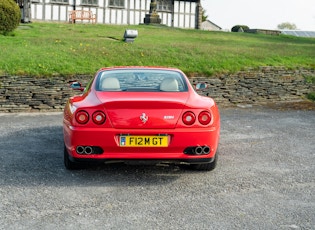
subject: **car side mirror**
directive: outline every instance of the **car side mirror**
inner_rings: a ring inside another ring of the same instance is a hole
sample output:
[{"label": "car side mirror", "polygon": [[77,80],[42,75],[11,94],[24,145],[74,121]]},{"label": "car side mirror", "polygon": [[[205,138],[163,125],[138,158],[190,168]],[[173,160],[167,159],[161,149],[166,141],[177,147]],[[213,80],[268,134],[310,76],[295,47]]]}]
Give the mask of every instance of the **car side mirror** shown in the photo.
[{"label": "car side mirror", "polygon": [[69,87],[74,90],[77,90],[84,91],[84,87],[82,87],[81,83],[76,81],[72,81],[72,83],[71,81]]},{"label": "car side mirror", "polygon": [[200,83],[196,84],[195,88],[197,91],[201,91],[207,88],[207,84],[205,83]]}]

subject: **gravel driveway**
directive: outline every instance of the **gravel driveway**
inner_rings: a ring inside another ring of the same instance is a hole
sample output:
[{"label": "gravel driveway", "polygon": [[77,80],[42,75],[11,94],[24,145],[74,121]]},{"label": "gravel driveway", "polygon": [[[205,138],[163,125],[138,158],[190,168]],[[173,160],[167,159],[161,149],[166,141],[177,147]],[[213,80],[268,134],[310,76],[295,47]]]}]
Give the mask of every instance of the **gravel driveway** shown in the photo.
[{"label": "gravel driveway", "polygon": [[264,108],[235,108],[221,110],[221,127],[220,154],[217,168],[211,172],[199,172],[180,169],[175,166],[161,166],[109,165],[93,167],[78,171],[67,171],[63,164],[62,113],[22,114],[0,114],[0,229],[158,229],[315,229],[315,111],[306,111],[292,110],[282,111]]}]

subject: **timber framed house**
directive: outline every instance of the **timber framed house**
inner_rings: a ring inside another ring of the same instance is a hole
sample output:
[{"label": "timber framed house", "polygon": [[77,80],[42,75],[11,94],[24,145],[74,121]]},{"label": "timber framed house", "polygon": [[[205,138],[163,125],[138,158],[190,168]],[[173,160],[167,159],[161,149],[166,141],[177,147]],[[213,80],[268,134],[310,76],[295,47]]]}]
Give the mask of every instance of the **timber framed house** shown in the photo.
[{"label": "timber framed house", "polygon": [[[132,25],[142,24],[144,21],[145,15],[149,13],[151,0],[15,0],[20,7],[22,15],[22,22],[40,21],[69,22],[69,13],[73,10],[88,10],[93,12],[96,16],[96,22],[103,24]],[[161,20],[161,24],[171,27],[194,29],[200,29],[201,24],[202,10],[200,0],[154,0],[156,3],[156,12],[159,16]]]}]

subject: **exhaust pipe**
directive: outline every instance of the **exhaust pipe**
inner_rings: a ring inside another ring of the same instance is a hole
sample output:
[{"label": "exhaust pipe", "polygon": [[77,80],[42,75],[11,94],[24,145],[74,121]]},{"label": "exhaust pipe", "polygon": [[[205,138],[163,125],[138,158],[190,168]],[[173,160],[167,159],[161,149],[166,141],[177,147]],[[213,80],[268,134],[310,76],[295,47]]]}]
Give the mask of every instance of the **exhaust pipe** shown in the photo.
[{"label": "exhaust pipe", "polygon": [[194,146],[186,147],[186,148],[183,152],[185,153],[183,154],[194,155],[206,155],[210,153],[211,151],[211,147],[206,145],[202,146]]},{"label": "exhaust pipe", "polygon": [[77,146],[76,151],[78,154],[84,154],[85,151],[85,147],[83,146]]},{"label": "exhaust pipe", "polygon": [[211,150],[209,146],[198,146],[194,148],[193,153],[197,155],[209,154]]},{"label": "exhaust pipe", "polygon": [[203,147],[199,146],[195,148],[195,154],[200,155],[203,153]]},{"label": "exhaust pipe", "polygon": [[203,154],[209,154],[210,152],[210,147],[208,146],[204,146],[202,150]]},{"label": "exhaust pipe", "polygon": [[90,154],[94,152],[93,151],[92,147],[88,146],[86,146],[85,149],[84,153],[86,154]]},{"label": "exhaust pipe", "polygon": [[77,146],[76,151],[78,154],[92,154],[93,152],[93,148],[90,146]]}]

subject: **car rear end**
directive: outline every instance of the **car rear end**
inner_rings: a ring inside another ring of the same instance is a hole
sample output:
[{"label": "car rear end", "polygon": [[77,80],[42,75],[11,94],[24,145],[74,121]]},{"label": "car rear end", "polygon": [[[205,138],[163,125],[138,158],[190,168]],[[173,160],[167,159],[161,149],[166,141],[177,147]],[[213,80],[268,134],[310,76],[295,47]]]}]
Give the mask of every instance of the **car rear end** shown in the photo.
[{"label": "car rear end", "polygon": [[[164,91],[156,91],[152,84],[147,84],[149,79],[144,79],[145,75],[138,74],[139,80],[147,80],[143,85],[151,90],[143,89],[138,85],[130,91],[124,91],[116,90],[118,84],[111,79],[110,83],[106,83],[106,87],[110,87],[110,90],[102,90],[98,88],[100,79],[95,81],[92,87],[99,89],[91,92],[79,102],[69,103],[64,116],[69,118],[64,120],[64,132],[65,148],[72,162],[90,161],[113,162],[143,161],[141,160],[185,164],[200,164],[213,162],[215,158],[219,139],[220,125],[220,120],[218,108],[212,99],[199,96],[189,84],[181,86],[181,90],[172,90],[172,80],[168,80]],[[94,101],[93,105],[82,101]]]}]

